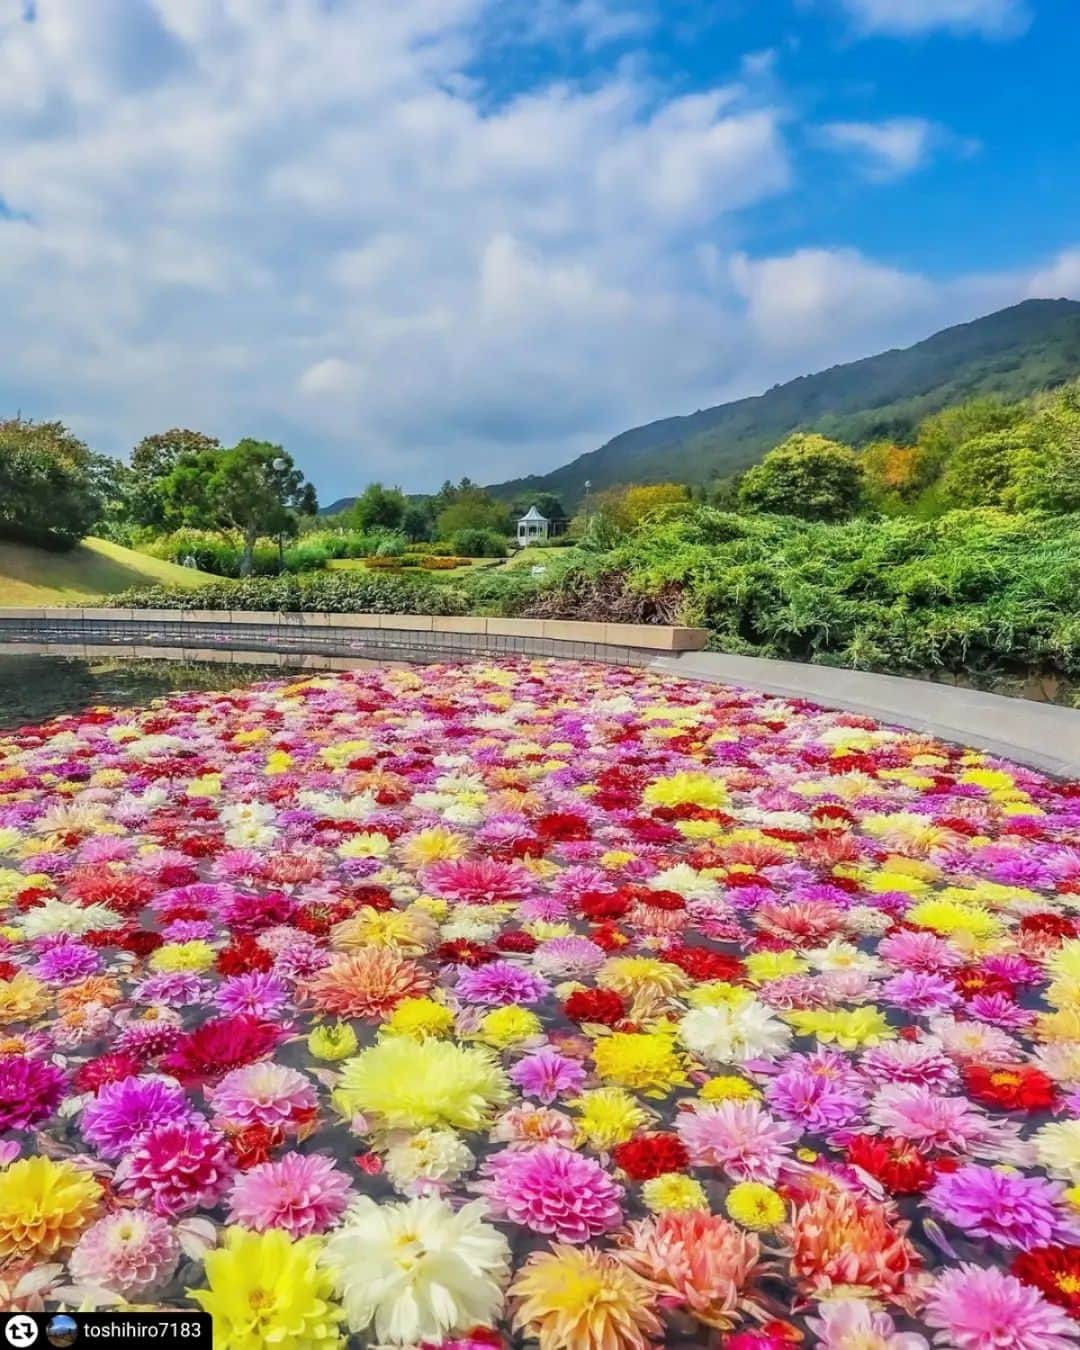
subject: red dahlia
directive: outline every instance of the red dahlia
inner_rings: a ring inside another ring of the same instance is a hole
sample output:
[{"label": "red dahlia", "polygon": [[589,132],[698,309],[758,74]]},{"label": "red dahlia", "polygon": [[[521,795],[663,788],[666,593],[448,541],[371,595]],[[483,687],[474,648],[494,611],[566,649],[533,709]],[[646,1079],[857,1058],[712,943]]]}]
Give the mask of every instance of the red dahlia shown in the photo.
[{"label": "red dahlia", "polygon": [[1035,1111],[1052,1107],[1056,1094],[1056,1085],[1050,1077],[1036,1067],[1028,1065],[1000,1066],[988,1066],[973,1064],[967,1066],[964,1071],[966,1085],[969,1095],[980,1103],[1000,1110],[1017,1111]]},{"label": "red dahlia", "polygon": [[140,1061],[129,1052],[112,1052],[87,1061],[79,1067],[73,1077],[73,1084],[79,1093],[96,1092],[105,1084],[121,1081],[130,1076],[137,1076],[140,1071]]},{"label": "red dahlia", "polygon": [[1037,1288],[1051,1301],[1065,1308],[1074,1317],[1080,1315],[1080,1246],[1045,1246],[1032,1249],[1017,1256],[1012,1265],[1012,1273],[1023,1282]]},{"label": "red dahlia", "polygon": [[682,1170],[689,1162],[688,1152],[678,1136],[670,1133],[654,1133],[634,1137],[614,1147],[612,1156],[617,1166],[633,1181],[643,1182],[668,1173]]},{"label": "red dahlia", "polygon": [[474,968],[496,959],[497,954],[495,950],[488,946],[463,939],[455,939],[440,944],[435,953],[437,959],[445,964],[462,965]]},{"label": "red dahlia", "polygon": [[537,946],[537,940],[523,930],[510,930],[499,935],[496,939],[495,944],[498,949],[502,951],[526,954],[533,952]]},{"label": "red dahlia", "polygon": [[913,1194],[923,1192],[935,1176],[935,1165],[922,1154],[907,1140],[890,1136],[856,1135],[846,1149],[849,1163],[862,1169],[895,1194]]},{"label": "red dahlia", "polygon": [[624,917],[630,906],[630,901],[626,896],[619,893],[593,892],[584,892],[577,903],[584,918],[595,922]]},{"label": "red dahlia", "polygon": [[270,970],[274,963],[274,956],[259,944],[252,935],[244,934],[234,938],[229,945],[220,951],[216,959],[216,968],[222,976],[227,977],[252,972],[264,973]]},{"label": "red dahlia", "polygon": [[676,965],[695,981],[738,981],[745,971],[742,963],[737,957],[700,947],[682,946],[669,948],[663,955],[666,960]]},{"label": "red dahlia", "polygon": [[282,1034],[278,1028],[246,1013],[212,1019],[182,1036],[162,1062],[162,1068],[186,1085],[217,1081],[229,1071],[260,1059],[277,1046]]},{"label": "red dahlia", "polygon": [[626,1007],[621,997],[613,991],[604,989],[587,989],[572,993],[563,1006],[566,1016],[578,1024],[593,1023],[610,1027],[621,1021],[626,1013]]}]

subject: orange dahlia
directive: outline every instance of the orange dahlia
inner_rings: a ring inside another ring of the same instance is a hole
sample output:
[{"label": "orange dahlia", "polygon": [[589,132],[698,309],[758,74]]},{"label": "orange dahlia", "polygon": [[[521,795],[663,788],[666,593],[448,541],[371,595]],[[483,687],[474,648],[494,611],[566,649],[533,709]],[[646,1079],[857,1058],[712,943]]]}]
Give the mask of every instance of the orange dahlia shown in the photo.
[{"label": "orange dahlia", "polygon": [[554,1244],[550,1251],[534,1252],[519,1272],[508,1293],[520,1301],[513,1325],[538,1341],[541,1350],[648,1350],[663,1328],[654,1310],[656,1298],[654,1290],[617,1258],[593,1248]]},{"label": "orange dahlia", "polygon": [[894,1296],[900,1293],[908,1276],[918,1263],[918,1255],[906,1235],[910,1225],[899,1217],[893,1206],[840,1190],[824,1190],[796,1209],[790,1229],[793,1269],[805,1288],[814,1295],[840,1296],[840,1291],[857,1296]]},{"label": "orange dahlia", "polygon": [[334,957],[328,966],[316,973],[306,984],[306,992],[318,1009],[341,1017],[381,1019],[394,1010],[403,999],[423,995],[432,987],[432,976],[414,961],[389,948],[379,947],[345,952]]}]

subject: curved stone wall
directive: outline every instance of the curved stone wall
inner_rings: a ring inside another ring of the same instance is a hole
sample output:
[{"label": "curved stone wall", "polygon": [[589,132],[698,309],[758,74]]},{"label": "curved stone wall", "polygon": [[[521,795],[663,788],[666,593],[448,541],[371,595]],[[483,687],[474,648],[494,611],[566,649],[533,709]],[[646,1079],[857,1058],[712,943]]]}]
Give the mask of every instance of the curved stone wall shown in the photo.
[{"label": "curved stone wall", "polygon": [[0,609],[0,651],[100,659],[104,657],[230,662],[305,669],[344,669],[372,661],[427,662],[516,655],[581,660],[644,667],[683,678],[750,687],[786,698],[799,698],[868,715],[1068,777],[1080,777],[1080,711],[908,679],[840,669],[704,652],[708,633],[696,628],[487,618],[399,615],[99,609]]}]

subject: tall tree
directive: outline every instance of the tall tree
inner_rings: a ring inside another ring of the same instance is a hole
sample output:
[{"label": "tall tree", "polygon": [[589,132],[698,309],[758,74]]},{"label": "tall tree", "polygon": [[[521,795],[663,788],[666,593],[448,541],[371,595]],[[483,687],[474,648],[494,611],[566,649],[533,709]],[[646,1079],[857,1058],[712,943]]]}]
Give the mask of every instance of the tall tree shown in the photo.
[{"label": "tall tree", "polygon": [[162,490],[164,482],[183,458],[221,450],[218,438],[188,428],[174,428],[144,437],[133,449],[130,461],[132,476],[127,507],[131,518],[137,525],[160,526],[165,523],[166,509]]},{"label": "tall tree", "polygon": [[69,547],[90,531],[100,512],[101,502],[95,490],[93,457],[87,446],[61,422],[35,422],[18,418],[0,421],[0,534],[48,546]]},{"label": "tall tree", "polygon": [[380,482],[373,482],[366,487],[349,511],[350,522],[358,529],[365,531],[375,528],[400,529],[407,506],[407,500],[399,488],[387,488]]},{"label": "tall tree", "polygon": [[864,499],[863,469],[858,457],[850,448],[815,434],[797,434],[790,437],[746,473],[739,487],[739,503],[745,509],[826,521],[844,519],[857,511]]},{"label": "tall tree", "polygon": [[180,523],[240,534],[242,542],[241,576],[250,576],[255,544],[259,536],[290,536],[296,533],[297,515],[313,515],[317,509],[315,492],[289,454],[277,445],[245,438],[230,450],[204,452],[182,456],[162,485],[167,517]]}]

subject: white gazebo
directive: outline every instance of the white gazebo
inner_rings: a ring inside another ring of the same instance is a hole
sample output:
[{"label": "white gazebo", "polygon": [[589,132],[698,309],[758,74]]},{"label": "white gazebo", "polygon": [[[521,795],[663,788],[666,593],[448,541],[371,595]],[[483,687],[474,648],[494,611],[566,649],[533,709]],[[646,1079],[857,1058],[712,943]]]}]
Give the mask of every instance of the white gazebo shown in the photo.
[{"label": "white gazebo", "polygon": [[525,515],[518,520],[517,527],[517,538],[519,545],[525,545],[541,540],[547,540],[551,532],[551,523],[548,518],[541,514],[534,503]]}]

